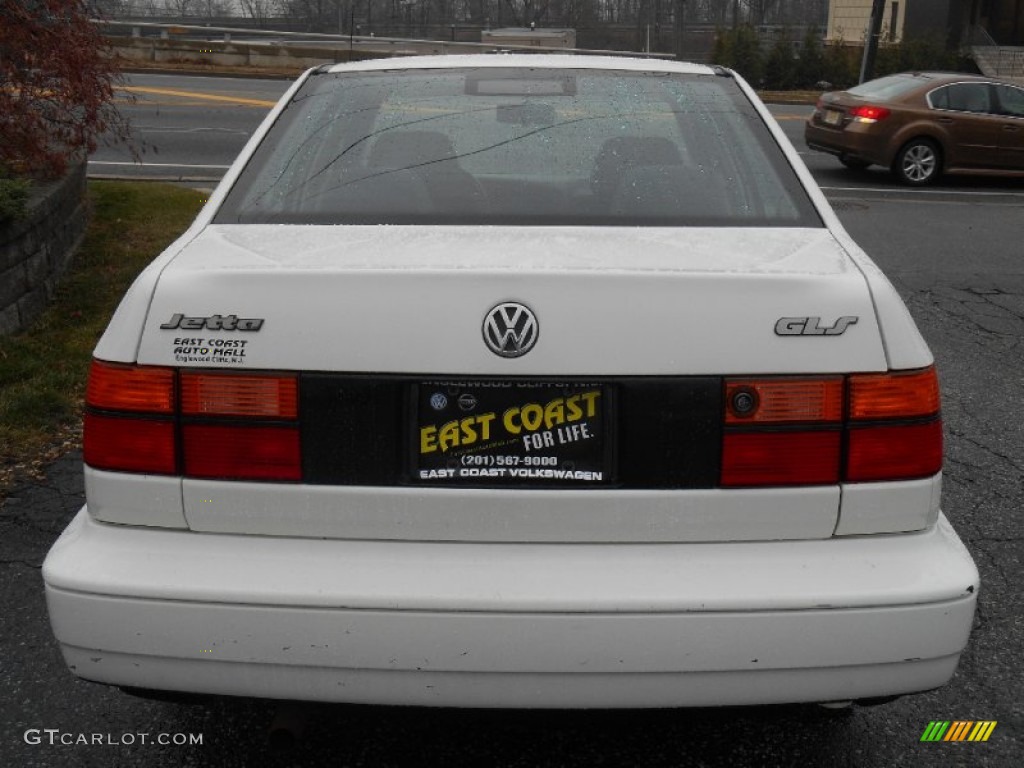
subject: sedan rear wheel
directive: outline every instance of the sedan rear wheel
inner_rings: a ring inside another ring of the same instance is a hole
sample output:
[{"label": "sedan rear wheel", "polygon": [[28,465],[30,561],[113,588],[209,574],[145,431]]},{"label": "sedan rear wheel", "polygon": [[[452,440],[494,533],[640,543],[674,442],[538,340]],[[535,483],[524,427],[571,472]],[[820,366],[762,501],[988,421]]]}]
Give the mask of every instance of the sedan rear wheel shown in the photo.
[{"label": "sedan rear wheel", "polygon": [[941,172],[941,155],[938,147],[932,140],[920,138],[912,140],[902,147],[897,155],[892,169],[894,173],[901,182],[911,185],[925,185],[931,183],[937,179]]}]

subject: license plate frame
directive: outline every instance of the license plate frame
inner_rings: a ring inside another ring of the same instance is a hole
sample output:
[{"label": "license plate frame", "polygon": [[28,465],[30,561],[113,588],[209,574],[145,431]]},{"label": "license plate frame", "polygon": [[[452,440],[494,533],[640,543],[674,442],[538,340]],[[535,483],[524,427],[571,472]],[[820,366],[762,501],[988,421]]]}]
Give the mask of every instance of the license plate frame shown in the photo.
[{"label": "license plate frame", "polygon": [[843,116],[843,112],[836,110],[826,109],[823,118],[823,122],[828,125],[837,127],[841,124]]},{"label": "license plate frame", "polygon": [[615,481],[615,386],[604,381],[468,379],[423,380],[409,385],[406,443],[408,447],[407,482],[417,485],[451,487],[574,488],[607,487]]}]

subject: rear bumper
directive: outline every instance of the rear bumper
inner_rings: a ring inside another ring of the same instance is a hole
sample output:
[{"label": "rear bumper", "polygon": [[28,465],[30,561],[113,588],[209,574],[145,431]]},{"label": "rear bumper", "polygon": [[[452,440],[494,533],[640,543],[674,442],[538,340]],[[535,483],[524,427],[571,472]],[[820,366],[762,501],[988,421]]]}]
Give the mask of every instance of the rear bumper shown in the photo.
[{"label": "rear bumper", "polygon": [[854,699],[927,690],[949,681],[970,632],[978,586],[976,567],[945,518],[925,533],[809,541],[722,544],[552,545],[392,542],[288,539],[145,529],[97,523],[83,510],[53,548],[43,568],[52,626],[70,668],[84,678],[122,686],[289,699],[461,706],[583,707],[698,706]]},{"label": "rear bumper", "polygon": [[810,120],[805,123],[805,142],[809,148],[838,156],[843,156],[887,167],[891,164],[892,160],[887,137],[877,134],[876,126],[850,123],[841,129],[823,126]]}]

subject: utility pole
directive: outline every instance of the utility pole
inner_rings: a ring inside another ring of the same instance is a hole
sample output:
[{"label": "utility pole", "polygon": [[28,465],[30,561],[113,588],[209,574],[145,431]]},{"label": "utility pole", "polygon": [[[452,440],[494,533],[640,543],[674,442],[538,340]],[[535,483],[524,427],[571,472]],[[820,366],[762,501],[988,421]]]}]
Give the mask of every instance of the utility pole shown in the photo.
[{"label": "utility pole", "polygon": [[860,71],[859,82],[862,83],[872,78],[879,41],[886,0],[873,0],[871,15]]},{"label": "utility pole", "polygon": [[683,34],[684,30],[685,10],[685,0],[674,0],[673,25],[674,51],[677,60],[685,60],[686,56],[684,50]]}]

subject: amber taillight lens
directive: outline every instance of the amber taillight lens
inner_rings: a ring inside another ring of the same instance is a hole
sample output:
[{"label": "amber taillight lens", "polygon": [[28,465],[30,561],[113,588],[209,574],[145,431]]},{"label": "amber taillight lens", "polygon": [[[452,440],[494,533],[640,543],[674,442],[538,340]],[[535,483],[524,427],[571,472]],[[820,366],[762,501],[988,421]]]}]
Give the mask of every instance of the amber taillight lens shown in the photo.
[{"label": "amber taillight lens", "polygon": [[175,372],[172,368],[127,365],[103,362],[94,360],[89,373],[86,394],[86,405],[96,409],[172,415],[175,410]]},{"label": "amber taillight lens", "polygon": [[850,411],[849,418],[853,421],[896,418],[925,417],[937,414],[940,409],[939,385],[934,367],[918,371],[898,372],[876,375],[856,375],[850,377]]}]

